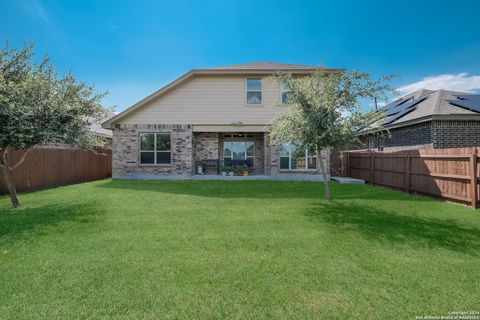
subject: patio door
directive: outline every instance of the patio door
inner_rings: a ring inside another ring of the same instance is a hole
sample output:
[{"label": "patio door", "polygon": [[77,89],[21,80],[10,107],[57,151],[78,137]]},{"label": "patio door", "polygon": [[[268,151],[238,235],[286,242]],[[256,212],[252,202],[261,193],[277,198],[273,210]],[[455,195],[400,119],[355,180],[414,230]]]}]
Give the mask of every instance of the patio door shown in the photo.
[{"label": "patio door", "polygon": [[223,145],[224,164],[225,166],[242,165],[246,165],[249,167],[254,167],[254,156],[255,144],[253,135],[237,134],[232,135],[224,135],[224,147]]}]

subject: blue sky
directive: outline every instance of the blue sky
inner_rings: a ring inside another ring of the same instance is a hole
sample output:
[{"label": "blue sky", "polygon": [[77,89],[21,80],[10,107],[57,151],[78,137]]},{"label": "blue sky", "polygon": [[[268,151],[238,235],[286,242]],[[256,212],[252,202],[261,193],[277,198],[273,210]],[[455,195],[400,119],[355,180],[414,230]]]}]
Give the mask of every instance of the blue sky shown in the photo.
[{"label": "blue sky", "polygon": [[110,95],[103,101],[106,106],[117,105],[117,112],[122,110],[191,69],[256,61],[269,61],[318,65],[367,71],[376,76],[394,73],[400,76],[393,84],[404,93],[423,87],[476,91],[480,90],[480,1],[327,1],[176,1],[100,1],[0,0],[0,40],[9,42],[11,47],[21,46],[24,42],[35,41],[37,53],[41,55],[48,53],[60,72],[72,71],[80,80],[95,84],[100,90],[110,90]]}]

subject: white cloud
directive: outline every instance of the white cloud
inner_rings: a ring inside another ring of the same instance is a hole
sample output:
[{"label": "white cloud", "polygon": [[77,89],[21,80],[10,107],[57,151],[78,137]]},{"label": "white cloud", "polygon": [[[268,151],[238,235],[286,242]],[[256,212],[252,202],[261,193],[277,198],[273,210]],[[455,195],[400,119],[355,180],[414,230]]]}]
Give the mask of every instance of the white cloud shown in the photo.
[{"label": "white cloud", "polygon": [[397,90],[401,95],[405,95],[422,89],[426,89],[437,90],[442,89],[455,91],[468,92],[474,92],[480,89],[480,75],[474,75],[470,76],[466,73],[462,73],[458,74],[444,74],[436,76],[432,76],[426,77],[419,81],[399,87]]}]

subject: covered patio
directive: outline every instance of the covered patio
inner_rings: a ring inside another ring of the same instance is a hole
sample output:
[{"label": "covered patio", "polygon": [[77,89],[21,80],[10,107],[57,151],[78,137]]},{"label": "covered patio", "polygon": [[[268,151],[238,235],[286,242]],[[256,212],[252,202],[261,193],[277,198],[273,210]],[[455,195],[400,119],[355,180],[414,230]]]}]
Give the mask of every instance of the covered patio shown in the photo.
[{"label": "covered patio", "polygon": [[218,175],[222,167],[243,167],[247,168],[251,175],[270,175],[269,152],[268,132],[247,132],[239,131],[233,132],[225,131],[223,132],[194,132],[193,137],[193,146],[194,174],[213,175]]}]

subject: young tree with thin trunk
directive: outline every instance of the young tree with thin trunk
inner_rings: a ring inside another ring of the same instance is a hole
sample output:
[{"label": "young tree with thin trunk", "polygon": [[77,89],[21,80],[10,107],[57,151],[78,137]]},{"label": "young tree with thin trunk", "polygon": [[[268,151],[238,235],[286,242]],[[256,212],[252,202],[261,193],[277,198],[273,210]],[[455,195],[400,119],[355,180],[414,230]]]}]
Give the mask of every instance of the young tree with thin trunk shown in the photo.
[{"label": "young tree with thin trunk", "polygon": [[[40,63],[33,60],[34,53],[32,45],[17,49],[10,49],[6,46],[0,50],[0,165],[13,207],[19,207],[20,204],[12,177],[12,171],[21,165],[33,147],[53,143],[66,143],[87,148],[103,145],[104,141],[94,136],[89,130],[92,119],[99,119],[103,114],[99,101],[106,94],[97,92],[94,87],[78,81],[70,74],[63,77],[58,76],[47,56]],[[19,161],[12,163],[8,154],[13,150],[23,150],[23,154]]]},{"label": "young tree with thin trunk", "polygon": [[356,71],[344,72],[333,72],[320,69],[311,75],[300,78],[294,78],[291,74],[281,73],[273,77],[273,80],[283,86],[288,94],[288,102],[278,107],[287,108],[273,123],[271,135],[275,143],[284,142],[293,144],[297,147],[317,153],[320,158],[320,169],[323,177],[325,197],[327,201],[331,199],[328,181],[328,171],[323,158],[324,154],[334,150],[341,150],[353,146],[359,142],[359,134],[369,132],[382,132],[383,113],[374,111],[361,112],[361,100],[378,97],[385,99],[388,92],[395,93],[388,83],[395,77],[391,75],[373,81],[368,73]]}]

